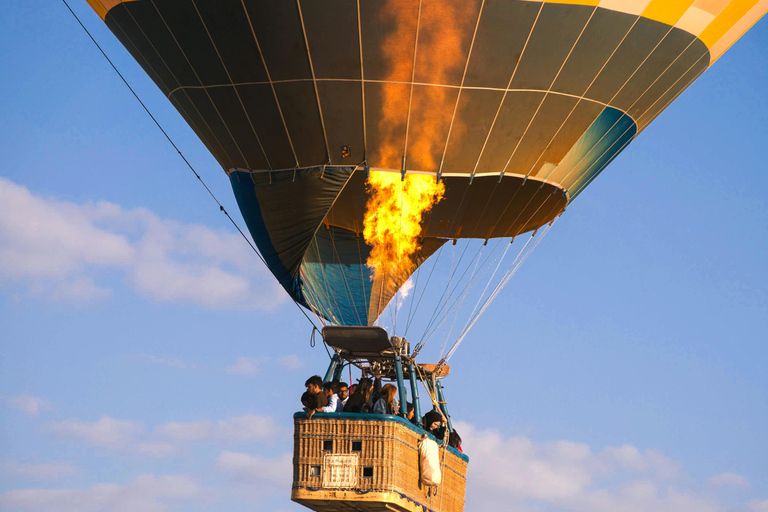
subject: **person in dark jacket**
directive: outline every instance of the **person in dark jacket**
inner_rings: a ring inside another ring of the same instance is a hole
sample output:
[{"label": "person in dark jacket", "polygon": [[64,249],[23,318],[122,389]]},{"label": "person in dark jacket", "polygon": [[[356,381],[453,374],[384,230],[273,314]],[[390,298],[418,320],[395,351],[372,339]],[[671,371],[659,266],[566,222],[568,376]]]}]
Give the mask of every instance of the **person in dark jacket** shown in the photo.
[{"label": "person in dark jacket", "polygon": [[438,441],[442,440],[445,434],[444,419],[442,414],[436,410],[433,409],[424,415],[423,420],[423,428],[428,432],[435,436]]},{"label": "person in dark jacket", "polygon": [[461,446],[462,440],[458,434],[455,430],[450,432],[448,442],[449,446],[456,448],[459,452],[463,453]]},{"label": "person in dark jacket", "polygon": [[361,378],[355,390],[348,400],[344,407],[344,412],[365,413],[370,412],[369,401],[370,403],[373,384],[371,380],[367,378]]}]

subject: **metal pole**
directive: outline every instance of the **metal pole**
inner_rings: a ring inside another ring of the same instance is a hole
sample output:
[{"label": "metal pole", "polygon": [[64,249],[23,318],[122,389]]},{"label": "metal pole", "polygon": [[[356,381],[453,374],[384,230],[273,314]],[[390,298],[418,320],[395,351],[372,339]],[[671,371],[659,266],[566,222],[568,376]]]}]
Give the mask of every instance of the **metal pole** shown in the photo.
[{"label": "metal pole", "polygon": [[332,358],[327,371],[323,380],[324,383],[329,382],[335,371],[337,366],[340,361],[340,358],[338,354],[334,354]]},{"label": "metal pole", "polygon": [[337,382],[341,381],[344,365],[343,365],[340,360],[339,363],[335,369],[333,377],[333,381],[337,381]]},{"label": "metal pole", "polygon": [[436,394],[438,399],[439,405],[447,421],[448,432],[453,432],[451,420],[447,410],[447,405],[445,401],[442,385],[439,379],[436,382]]},{"label": "metal pole", "polygon": [[421,419],[420,406],[417,384],[416,374],[413,362],[409,362],[409,373],[412,396],[413,403],[414,409],[414,420],[420,423]]},{"label": "metal pole", "polygon": [[402,362],[400,356],[395,356],[395,364],[398,386],[400,401],[400,410],[403,415],[407,415],[407,395],[404,383],[403,373],[402,366]]}]

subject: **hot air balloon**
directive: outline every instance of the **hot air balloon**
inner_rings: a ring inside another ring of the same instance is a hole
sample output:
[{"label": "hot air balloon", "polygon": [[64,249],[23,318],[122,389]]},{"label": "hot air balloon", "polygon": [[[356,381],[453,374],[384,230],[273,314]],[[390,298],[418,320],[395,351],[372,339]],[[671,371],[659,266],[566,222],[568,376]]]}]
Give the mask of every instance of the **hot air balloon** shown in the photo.
[{"label": "hot air balloon", "polygon": [[[440,382],[453,349],[434,367],[413,363],[426,335],[414,349],[374,325],[402,287],[430,256],[462,240],[480,244],[503,240],[505,254],[511,240],[551,224],[608,164],[768,9],[766,0],[183,0],[87,0],[181,114],[225,170],[248,228],[268,267],[294,301],[328,323],[323,338],[336,351],[326,378],[331,380],[345,362],[372,369],[398,381],[404,406],[406,380],[423,382],[447,417]],[[365,420],[327,415],[335,421],[297,419],[293,498],[317,510],[335,510],[339,501],[350,510],[462,509],[466,458],[450,451],[445,489],[434,496],[418,486],[417,432],[399,418],[371,422],[388,432],[375,441]],[[468,257],[472,276],[484,274],[497,260]],[[487,291],[490,298],[507,281],[504,273]],[[478,302],[459,341],[487,302]],[[445,312],[452,308],[452,287],[446,286]],[[374,450],[390,450],[388,457],[374,456]],[[398,437],[410,439],[394,452]]]}]

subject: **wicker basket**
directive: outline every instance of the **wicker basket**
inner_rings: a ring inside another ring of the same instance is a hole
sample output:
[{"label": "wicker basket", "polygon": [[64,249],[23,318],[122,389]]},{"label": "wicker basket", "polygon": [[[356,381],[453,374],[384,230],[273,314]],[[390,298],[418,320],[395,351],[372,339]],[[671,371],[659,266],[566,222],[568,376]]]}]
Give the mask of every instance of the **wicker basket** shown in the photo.
[{"label": "wicker basket", "polygon": [[319,512],[332,511],[373,511],[398,510],[411,512],[429,510],[437,512],[461,512],[464,506],[465,480],[468,458],[452,448],[441,449],[442,473],[442,485],[432,490],[420,484],[418,445],[424,431],[397,416],[369,414],[333,413],[316,415],[308,421],[302,412],[295,416],[292,500]]}]

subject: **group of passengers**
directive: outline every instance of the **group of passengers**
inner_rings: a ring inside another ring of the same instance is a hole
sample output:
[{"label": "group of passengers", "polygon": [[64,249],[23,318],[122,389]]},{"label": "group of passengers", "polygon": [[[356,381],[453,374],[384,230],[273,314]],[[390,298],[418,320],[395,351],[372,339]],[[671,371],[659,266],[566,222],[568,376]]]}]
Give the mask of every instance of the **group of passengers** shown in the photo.
[{"label": "group of passengers", "polygon": [[325,412],[345,412],[364,413],[371,412],[383,414],[395,414],[398,409],[398,403],[396,399],[397,389],[394,385],[388,384],[382,387],[380,379],[372,380],[368,378],[361,378],[358,384],[350,386],[344,382],[332,381],[323,383],[321,378],[316,375],[309,378],[305,383],[306,391],[302,396],[301,400],[308,418],[312,417],[314,413]]},{"label": "group of passengers", "polygon": [[[309,378],[305,383],[306,391],[300,399],[309,420],[316,413],[340,412],[353,413],[367,413],[397,415],[399,410],[398,393],[397,387],[393,384],[382,385],[381,379],[377,377],[375,380],[365,377],[361,378],[358,383],[350,386],[346,382],[332,381],[323,383],[322,378],[316,375]],[[435,409],[428,411],[419,423],[414,417],[414,405],[408,401],[406,419],[435,436],[439,440],[443,440],[446,432],[445,419],[442,413]],[[454,429],[449,435],[448,444],[461,451],[461,439]]]}]

